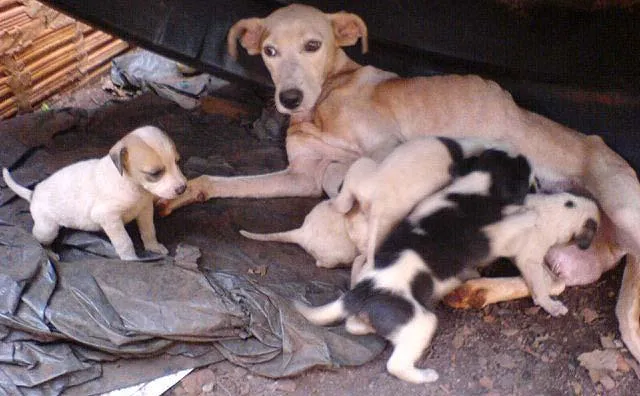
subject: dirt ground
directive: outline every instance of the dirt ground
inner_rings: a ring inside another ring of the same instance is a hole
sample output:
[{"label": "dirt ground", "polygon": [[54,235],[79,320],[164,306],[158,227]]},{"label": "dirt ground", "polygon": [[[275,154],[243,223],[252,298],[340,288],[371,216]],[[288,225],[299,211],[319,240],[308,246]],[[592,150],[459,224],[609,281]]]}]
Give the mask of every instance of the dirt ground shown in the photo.
[{"label": "dirt ground", "polygon": [[[623,269],[622,264],[591,286],[570,288],[559,297],[569,307],[569,314],[554,319],[533,305],[529,299],[494,305],[482,310],[454,310],[442,305],[437,308],[439,327],[431,346],[421,360],[418,366],[434,368],[441,376],[434,384],[412,385],[399,380],[386,373],[385,364],[390,352],[389,347],[376,359],[362,366],[312,370],[293,378],[273,379],[256,376],[244,368],[224,362],[197,369],[166,393],[171,396],[188,395],[364,395],[629,395],[640,394],[640,369],[620,341],[614,309]],[[304,215],[317,201],[309,199],[240,200],[227,199],[191,205],[157,221],[158,237],[173,251],[180,240],[203,248],[202,266],[229,266],[242,273],[263,267],[265,273],[255,276],[266,282],[275,275],[288,279],[313,279],[321,276],[346,285],[349,271],[316,269],[312,259],[296,246],[279,244],[262,244],[222,233],[222,229],[236,230],[251,227],[253,219],[267,216],[273,223],[273,229],[287,229],[299,225]],[[207,131],[207,120],[220,115],[203,114],[202,110],[186,111],[180,116],[164,116],[162,106],[174,106],[159,101],[158,109],[149,112],[149,117],[161,117],[160,123],[171,130],[185,129],[176,139],[185,163],[195,170],[199,158],[213,158],[218,165],[206,171],[223,173],[228,165],[239,172],[258,173],[255,162],[271,169],[284,166],[284,155],[280,141],[265,142],[258,139],[242,140],[232,134],[248,121],[228,119],[229,131]],[[51,101],[53,107],[71,106],[90,108],[109,106],[113,98],[99,83]],[[223,263],[208,241],[220,237],[223,243],[238,246],[241,252],[250,256],[253,266],[232,258]],[[216,139],[238,139],[234,152],[211,154],[215,139],[209,139],[205,133],[216,134]],[[602,350],[589,372],[579,361],[580,354]],[[278,267],[278,259],[283,256],[293,257],[300,262],[294,272]],[[250,145],[259,158],[245,159],[242,151]],[[289,215],[295,207],[295,216]]]}]

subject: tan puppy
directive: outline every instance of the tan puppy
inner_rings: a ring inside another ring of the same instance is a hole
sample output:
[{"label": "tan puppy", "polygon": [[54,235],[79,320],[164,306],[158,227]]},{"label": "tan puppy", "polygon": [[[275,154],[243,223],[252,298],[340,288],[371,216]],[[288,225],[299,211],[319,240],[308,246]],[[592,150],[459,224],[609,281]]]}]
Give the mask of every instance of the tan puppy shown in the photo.
[{"label": "tan puppy", "polygon": [[262,241],[269,241],[291,243],[295,243],[299,245],[316,260],[316,267],[333,268],[340,266],[350,266],[359,255],[363,254],[366,247],[366,221],[364,215],[355,207],[347,213],[343,214],[335,210],[334,206],[330,200],[325,200],[316,205],[305,218],[301,227],[293,230],[264,234],[254,233],[243,230],[239,232],[247,238]]},{"label": "tan puppy", "polygon": [[[543,189],[549,184],[581,187],[593,195],[615,229],[610,233],[614,238],[589,250],[593,260],[608,261],[601,268],[610,267],[615,257],[608,253],[616,244],[621,254],[640,255],[640,186],[635,171],[597,136],[586,136],[537,114],[518,107],[511,95],[494,82],[475,76],[454,75],[407,78],[370,66],[359,65],[348,57],[341,47],[353,45],[361,40],[363,52],[367,50],[367,26],[358,15],[343,12],[325,13],[312,7],[294,4],[277,10],[264,18],[249,18],[238,21],[229,31],[228,40],[229,54],[236,56],[238,40],[250,55],[261,54],[276,86],[275,102],[279,110],[292,116],[286,140],[288,167],[282,171],[259,176],[221,177],[205,175],[190,181],[187,192],[177,199],[161,204],[165,215],[178,206],[215,197],[255,197],[320,196],[323,189],[333,196],[340,169],[346,170],[350,164],[362,156],[374,157],[399,143],[421,136],[446,136],[452,138],[471,135],[506,141],[530,159]],[[636,322],[633,327],[619,327],[625,342],[636,344],[631,349],[640,360],[640,333]],[[638,304],[623,303],[618,311],[632,308],[619,323],[626,325],[628,316],[638,318]],[[621,299],[639,299],[633,288],[623,287]],[[624,272],[626,277],[640,274],[640,267]],[[640,266],[638,257],[628,260],[629,265]]]},{"label": "tan puppy", "polygon": [[125,224],[136,218],[145,250],[167,255],[168,250],[157,241],[153,219],[153,196],[170,199],[182,194],[186,188],[186,181],[177,164],[179,157],[174,144],[164,132],[154,126],[145,126],[132,131],[113,146],[108,155],[99,159],[90,159],[73,164],[59,170],[37,185],[33,191],[17,184],[11,177],[7,169],[3,169],[3,176],[6,183],[16,194],[30,202],[30,210],[34,221],[33,234],[40,243],[48,246],[57,237],[60,227],[65,227],[89,231],[105,231],[121,260],[137,260],[137,256],[131,239],[124,228]]}]

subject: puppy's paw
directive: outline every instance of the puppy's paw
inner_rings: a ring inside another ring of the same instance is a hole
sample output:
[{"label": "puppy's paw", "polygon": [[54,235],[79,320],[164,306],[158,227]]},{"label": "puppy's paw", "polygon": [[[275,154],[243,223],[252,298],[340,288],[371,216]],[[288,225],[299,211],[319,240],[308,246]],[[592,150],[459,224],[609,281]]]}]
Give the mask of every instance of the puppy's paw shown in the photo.
[{"label": "puppy's paw", "polygon": [[467,284],[463,284],[452,291],[443,298],[444,303],[453,308],[464,309],[472,308],[479,309],[486,305],[487,297],[487,290],[482,288],[476,288]]},{"label": "puppy's paw", "polygon": [[564,315],[568,312],[568,309],[562,302],[554,300],[550,298],[546,298],[540,300],[534,299],[534,304],[538,305],[544,309],[548,313],[552,316],[556,317]]},{"label": "puppy's paw", "polygon": [[375,329],[371,325],[368,320],[362,320],[365,318],[353,316],[351,316],[346,319],[345,324],[345,328],[350,334],[357,335],[362,335],[371,334],[375,333]]},{"label": "puppy's paw", "polygon": [[163,255],[167,255],[169,252],[167,248],[163,245],[158,242],[154,242],[156,243],[150,243],[145,245],[145,249],[151,252],[156,253]]},{"label": "puppy's paw", "polygon": [[439,376],[435,370],[431,369],[418,369],[414,367],[409,367],[401,369],[397,368],[391,368],[387,366],[389,373],[405,381],[417,384],[428,383],[434,382],[438,380]]},{"label": "puppy's paw", "polygon": [[118,254],[119,258],[124,261],[135,261],[139,260],[138,256],[134,253],[121,253],[123,254]]}]

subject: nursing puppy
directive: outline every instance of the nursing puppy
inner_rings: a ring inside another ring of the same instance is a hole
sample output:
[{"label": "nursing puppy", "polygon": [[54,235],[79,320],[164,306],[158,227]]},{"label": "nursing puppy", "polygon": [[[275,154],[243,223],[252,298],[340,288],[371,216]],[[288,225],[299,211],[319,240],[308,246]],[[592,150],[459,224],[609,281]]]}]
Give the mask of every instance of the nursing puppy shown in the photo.
[{"label": "nursing puppy", "polygon": [[368,229],[366,256],[368,263],[372,263],[378,242],[384,238],[396,224],[406,217],[415,205],[422,199],[447,185],[458,171],[458,165],[465,160],[489,148],[507,148],[503,142],[479,138],[461,138],[455,139],[440,137],[419,137],[399,145],[388,154],[379,164],[371,158],[363,157],[352,164],[345,176],[340,192],[334,199],[334,205],[337,211],[345,213],[351,209],[354,202],[358,202],[367,219]]},{"label": "nursing puppy", "polygon": [[560,302],[550,298],[553,289],[559,294],[565,287],[564,281],[554,275],[550,268],[545,265],[545,257],[552,247],[572,243],[582,250],[588,249],[595,237],[600,219],[598,206],[593,200],[566,193],[554,194],[530,194],[526,197],[524,206],[513,206],[505,209],[506,218],[483,229],[490,241],[490,254],[485,262],[488,263],[500,257],[510,258],[518,268],[532,296],[534,303],[553,316],[565,315],[569,310]]},{"label": "nursing puppy", "polygon": [[416,369],[414,364],[429,344],[437,325],[437,319],[431,310],[432,305],[468,277],[478,263],[483,262],[489,252],[489,240],[482,228],[502,218],[502,210],[508,205],[522,203],[529,188],[531,171],[528,161],[522,155],[514,158],[499,150],[487,150],[480,155],[463,161],[459,165],[459,177],[448,186],[422,201],[418,208],[419,212],[399,224],[380,247],[373,268],[363,270],[356,278],[356,286],[337,300],[324,306],[314,308],[297,303],[296,308],[313,324],[327,325],[346,318],[346,330],[354,334],[365,334],[374,331],[389,340],[395,348],[387,364],[387,371],[404,380],[416,383],[433,382],[439,377],[433,369]]},{"label": "nursing puppy", "polygon": [[300,246],[316,260],[316,266],[326,268],[334,268],[340,266],[350,266],[357,257],[364,253],[366,246],[366,219],[357,205],[345,214],[338,212],[330,200],[324,200],[318,204],[307,214],[301,227],[287,231],[271,233],[256,233],[240,230],[241,234],[247,238],[262,241],[294,243]]},{"label": "nursing puppy", "polygon": [[168,250],[157,241],[153,219],[153,201],[155,196],[167,199],[174,199],[186,190],[186,179],[177,165],[179,157],[173,142],[164,132],[154,126],[144,126],[133,131],[124,137],[111,148],[109,154],[99,159],[91,159],[75,163],[59,170],[37,185],[33,191],[18,184],[12,179],[7,169],[3,169],[3,176],[6,183],[17,195],[30,202],[30,211],[34,220],[33,235],[43,245],[50,245],[57,236],[61,227],[92,231],[104,230],[122,261],[138,259],[131,239],[125,229],[125,224],[136,218],[145,250],[167,255]]}]

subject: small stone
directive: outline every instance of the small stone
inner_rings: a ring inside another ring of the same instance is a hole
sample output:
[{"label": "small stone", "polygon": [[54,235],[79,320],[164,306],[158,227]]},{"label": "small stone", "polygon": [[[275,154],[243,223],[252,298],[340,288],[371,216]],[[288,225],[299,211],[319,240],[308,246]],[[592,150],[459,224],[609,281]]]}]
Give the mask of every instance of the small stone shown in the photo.
[{"label": "small stone", "polygon": [[272,386],[273,390],[278,391],[289,392],[293,392],[295,391],[297,386],[295,382],[292,380],[279,380],[272,384]]},{"label": "small stone", "polygon": [[215,373],[211,369],[205,368],[206,369],[199,370],[189,374],[182,381],[182,385],[185,390],[188,394],[199,394],[202,390],[203,385],[209,383],[215,382]]},{"label": "small stone", "polygon": [[486,389],[492,389],[493,387],[493,380],[490,378],[485,376],[481,378],[480,378],[479,382],[480,386],[481,386]]},{"label": "small stone", "polygon": [[202,386],[202,391],[206,393],[207,392],[212,392],[214,388],[215,384],[214,385],[213,381]]},{"label": "small stone", "polygon": [[599,315],[596,311],[590,308],[584,308],[582,311],[582,316],[585,323],[589,324],[598,319]]}]

